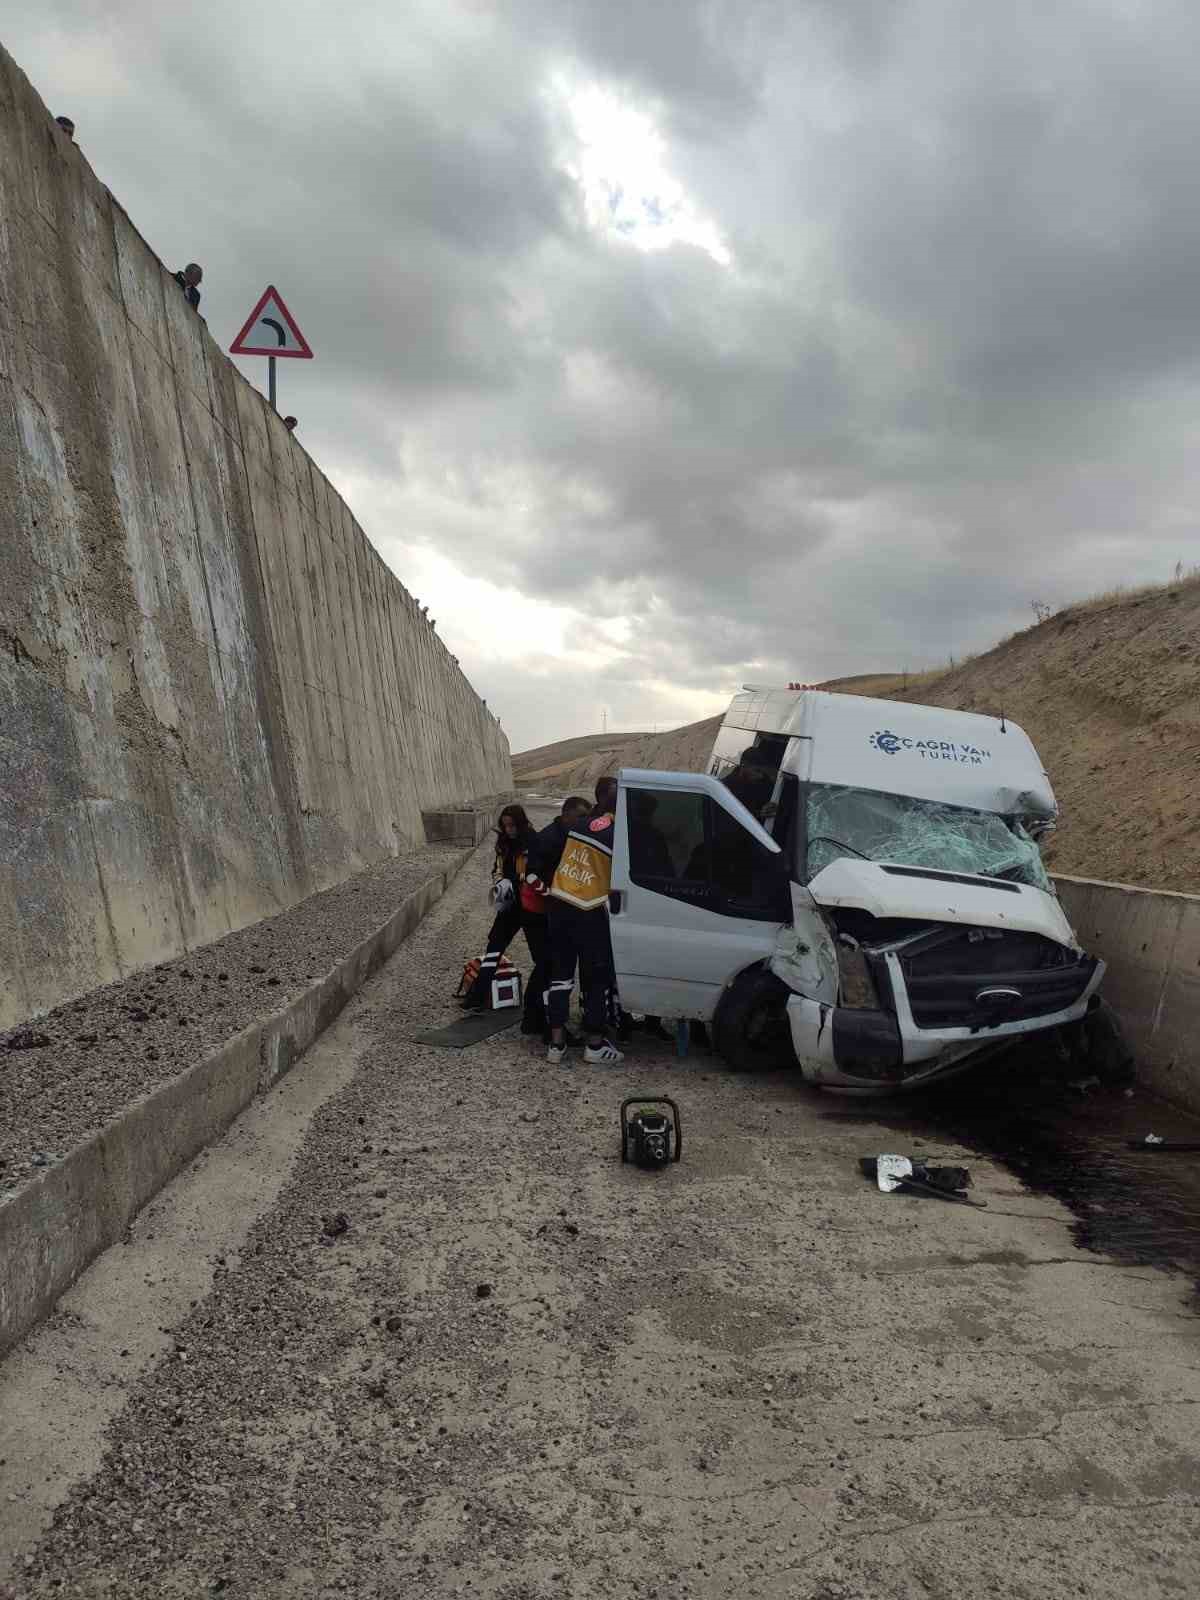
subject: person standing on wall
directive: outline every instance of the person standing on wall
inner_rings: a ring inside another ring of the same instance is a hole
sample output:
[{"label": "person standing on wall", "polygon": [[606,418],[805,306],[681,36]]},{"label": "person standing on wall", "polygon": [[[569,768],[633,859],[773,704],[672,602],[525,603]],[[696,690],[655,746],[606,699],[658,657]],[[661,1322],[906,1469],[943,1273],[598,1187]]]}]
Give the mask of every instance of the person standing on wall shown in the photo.
[{"label": "person standing on wall", "polygon": [[188,303],[194,310],[198,311],[201,299],[199,285],[203,277],[203,270],[199,264],[190,263],[183,269],[173,274],[175,280],[180,286]]}]

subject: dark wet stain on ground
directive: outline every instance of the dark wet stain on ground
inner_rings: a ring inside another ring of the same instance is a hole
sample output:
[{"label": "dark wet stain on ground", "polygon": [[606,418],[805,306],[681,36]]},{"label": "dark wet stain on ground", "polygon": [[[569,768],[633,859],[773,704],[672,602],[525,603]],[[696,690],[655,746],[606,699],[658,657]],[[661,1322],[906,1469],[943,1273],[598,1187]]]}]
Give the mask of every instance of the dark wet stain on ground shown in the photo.
[{"label": "dark wet stain on ground", "polygon": [[999,1161],[1032,1190],[1051,1195],[1074,1212],[1076,1244],[1130,1264],[1187,1272],[1200,1294],[1200,1153],[1173,1153],[1127,1148],[1150,1132],[1169,1140],[1200,1142],[1200,1121],[1135,1087],[1130,1096],[1121,1088],[1074,1089],[1052,1065],[1032,1054],[986,1067],[902,1100],[847,1102],[821,1113],[827,1119],[881,1125],[897,1131],[897,1150],[908,1154],[902,1138],[924,1140],[920,1155],[931,1160],[930,1142],[950,1141]]}]

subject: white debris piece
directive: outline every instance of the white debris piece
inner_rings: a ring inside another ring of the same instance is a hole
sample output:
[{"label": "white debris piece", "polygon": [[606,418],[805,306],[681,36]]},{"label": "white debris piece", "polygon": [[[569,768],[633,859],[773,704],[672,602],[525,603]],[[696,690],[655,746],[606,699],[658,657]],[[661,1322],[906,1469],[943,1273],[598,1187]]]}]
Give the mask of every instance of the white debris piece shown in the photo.
[{"label": "white debris piece", "polygon": [[877,1157],[876,1175],[879,1188],[885,1192],[891,1192],[900,1186],[902,1179],[912,1176],[913,1170],[911,1159],[902,1155],[882,1154]]}]

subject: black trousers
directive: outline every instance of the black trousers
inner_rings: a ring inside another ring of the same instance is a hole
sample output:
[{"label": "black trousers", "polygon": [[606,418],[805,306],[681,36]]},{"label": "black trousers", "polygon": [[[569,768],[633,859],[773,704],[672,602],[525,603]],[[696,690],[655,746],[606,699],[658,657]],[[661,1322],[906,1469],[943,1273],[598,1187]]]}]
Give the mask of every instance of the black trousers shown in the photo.
[{"label": "black trousers", "polygon": [[568,1019],[571,996],[578,968],[583,997],[585,1027],[590,1035],[599,1035],[606,1025],[612,961],[607,917],[603,908],[587,912],[553,899],[548,905],[549,960],[550,974],[548,1021],[551,1028],[565,1027]]},{"label": "black trousers", "polygon": [[[607,910],[588,914],[602,917],[604,929],[605,947],[605,964],[603,982],[603,997],[604,1027],[606,1031],[610,1030],[613,1037],[627,1037],[627,1022],[620,1005],[611,939],[611,923]],[[580,980],[585,1012],[587,1007],[587,979],[581,965]]]},{"label": "black trousers", "polygon": [[524,989],[524,1021],[539,1028],[543,1024],[545,1012],[545,993],[548,986],[546,917],[527,912],[517,905],[510,905],[500,911],[490,929],[480,970],[467,997],[469,1004],[487,1006],[490,1002],[491,986],[500,959],[518,932],[523,930],[534,966]]},{"label": "black trousers", "polygon": [[546,997],[550,982],[548,954],[548,916],[521,911],[521,925],[534,965],[525,990],[523,1016],[528,1031],[544,1028],[546,1019]]}]

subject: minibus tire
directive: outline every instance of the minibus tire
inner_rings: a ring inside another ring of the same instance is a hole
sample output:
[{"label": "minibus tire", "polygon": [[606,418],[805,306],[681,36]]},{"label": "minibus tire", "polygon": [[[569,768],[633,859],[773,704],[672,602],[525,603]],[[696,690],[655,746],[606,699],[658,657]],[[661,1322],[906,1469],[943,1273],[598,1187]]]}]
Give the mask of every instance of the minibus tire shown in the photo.
[{"label": "minibus tire", "polygon": [[786,985],[772,974],[760,968],[741,975],[724,994],[714,1019],[714,1041],[717,1051],[734,1071],[771,1071],[796,1065],[787,1016],[787,1001],[791,992]]}]

